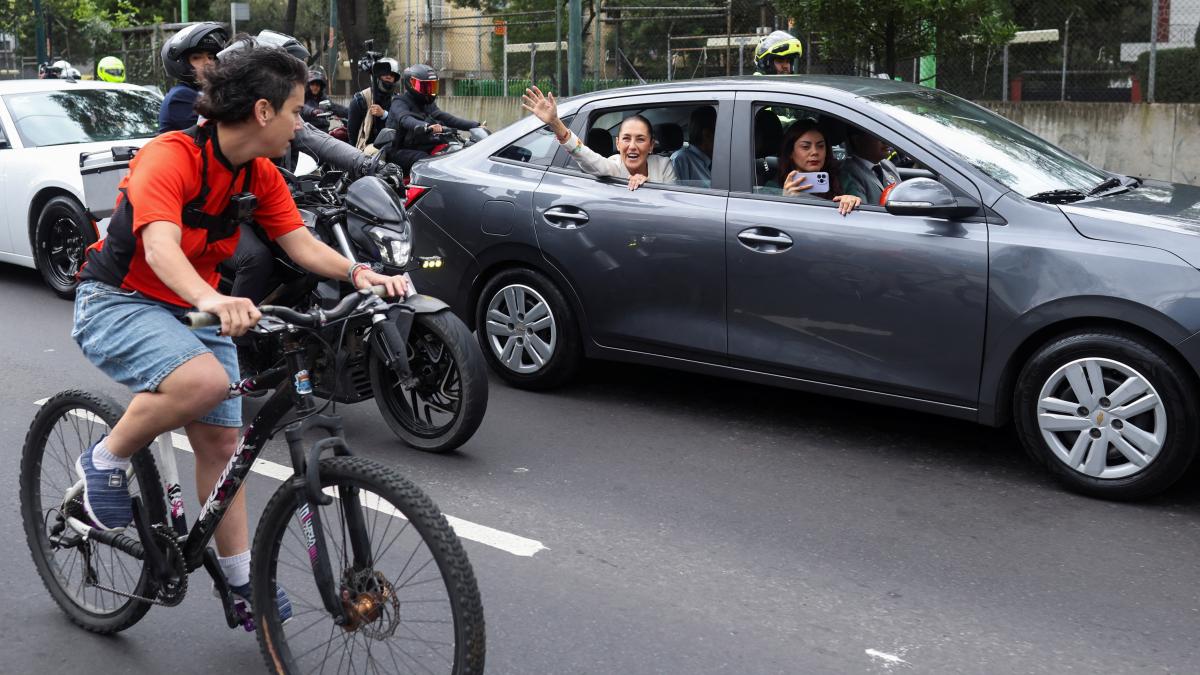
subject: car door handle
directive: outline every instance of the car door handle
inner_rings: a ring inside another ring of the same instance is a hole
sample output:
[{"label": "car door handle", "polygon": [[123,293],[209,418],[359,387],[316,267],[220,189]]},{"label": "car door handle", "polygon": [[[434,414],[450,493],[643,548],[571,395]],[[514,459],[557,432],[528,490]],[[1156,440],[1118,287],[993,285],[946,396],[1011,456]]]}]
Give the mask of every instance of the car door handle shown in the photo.
[{"label": "car door handle", "polygon": [[757,227],[748,229],[738,233],[737,237],[744,246],[754,251],[766,253],[779,253],[793,246],[793,240],[783,232],[771,228]]},{"label": "car door handle", "polygon": [[[589,221],[589,217],[587,213],[574,207],[553,207],[545,211],[543,216],[548,223],[552,226],[564,229],[574,229],[580,227]],[[565,208],[571,208],[575,210],[569,211]]]}]

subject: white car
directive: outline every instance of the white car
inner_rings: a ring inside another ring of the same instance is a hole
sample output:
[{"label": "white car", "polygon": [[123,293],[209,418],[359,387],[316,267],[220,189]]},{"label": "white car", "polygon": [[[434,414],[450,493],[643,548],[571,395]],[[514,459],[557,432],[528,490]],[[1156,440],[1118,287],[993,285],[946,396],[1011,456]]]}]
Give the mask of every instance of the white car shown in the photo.
[{"label": "white car", "polygon": [[106,150],[115,146],[140,146],[156,135],[161,97],[136,85],[83,81],[55,80],[0,80],[0,205],[0,261],[38,269],[49,286],[62,297],[73,297],[76,276],[85,248],[101,236],[101,230],[86,210],[80,167],[80,153]]}]

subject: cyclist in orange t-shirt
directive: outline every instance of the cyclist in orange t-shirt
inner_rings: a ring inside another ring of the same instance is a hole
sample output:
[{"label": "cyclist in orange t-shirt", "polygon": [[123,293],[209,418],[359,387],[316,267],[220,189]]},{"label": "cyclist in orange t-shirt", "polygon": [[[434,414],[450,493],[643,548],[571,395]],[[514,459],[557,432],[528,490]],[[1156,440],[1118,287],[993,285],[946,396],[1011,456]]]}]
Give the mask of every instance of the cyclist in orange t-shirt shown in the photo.
[{"label": "cyclist in orange t-shirt", "polygon": [[[403,295],[406,285],[404,276],[384,276],[351,261],[313,237],[303,224],[285,183],[268,158],[284,155],[300,122],[306,71],[305,64],[277,48],[253,47],[207,69],[203,95],[196,106],[207,122],[187,131],[162,134],[140,150],[131,164],[105,238],[88,249],[76,296],[73,336],[91,363],[136,392],[126,412],[109,434],[78,458],[77,470],[86,483],[84,505],[95,525],[105,529],[122,529],[133,519],[126,473],[132,455],[163,433],[183,426],[196,453],[196,483],[200,496],[209,494],[237,447],[241,417],[240,401],[227,399],[230,383],[239,376],[233,337],[243,335],[261,316],[251,300],[219,294],[217,264],[235,252],[240,224],[252,216],[299,266],[331,278],[346,278],[359,288],[382,284],[395,296]],[[244,496],[239,494],[215,534],[220,565],[235,593],[249,599],[249,540]],[[220,316],[221,328],[188,330],[177,318],[192,307]],[[291,615],[286,596],[278,592],[281,612]]]}]

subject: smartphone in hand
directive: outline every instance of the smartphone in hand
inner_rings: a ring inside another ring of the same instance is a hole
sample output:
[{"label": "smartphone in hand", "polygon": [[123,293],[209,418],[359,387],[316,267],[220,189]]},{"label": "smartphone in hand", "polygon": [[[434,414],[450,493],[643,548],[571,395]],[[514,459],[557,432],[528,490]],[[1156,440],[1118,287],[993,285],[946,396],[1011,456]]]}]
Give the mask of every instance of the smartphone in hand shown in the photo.
[{"label": "smartphone in hand", "polygon": [[804,193],[817,194],[823,194],[829,192],[829,178],[827,172],[806,172],[792,171],[787,178],[787,182],[795,182],[801,178],[807,179],[802,184],[812,186]]}]

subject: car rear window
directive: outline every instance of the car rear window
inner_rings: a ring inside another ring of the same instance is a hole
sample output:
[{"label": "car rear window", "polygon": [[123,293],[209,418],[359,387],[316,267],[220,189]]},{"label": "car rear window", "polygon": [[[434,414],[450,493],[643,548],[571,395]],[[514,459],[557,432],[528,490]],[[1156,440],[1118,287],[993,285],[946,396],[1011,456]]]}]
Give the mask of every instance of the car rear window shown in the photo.
[{"label": "car rear window", "polygon": [[161,100],[147,90],[79,89],[72,91],[53,91],[4,95],[3,100],[15,124],[17,134],[25,147],[36,147],[151,137],[156,135]]}]

